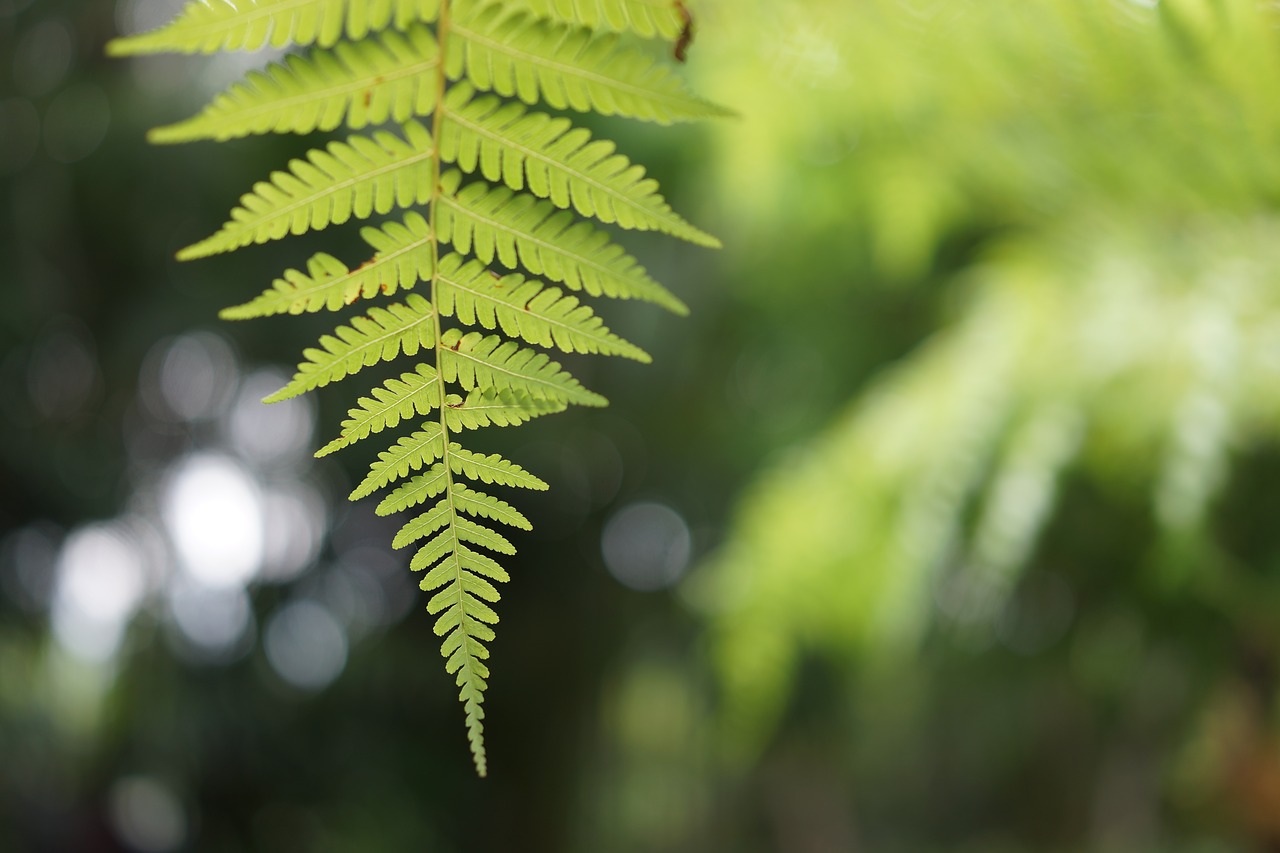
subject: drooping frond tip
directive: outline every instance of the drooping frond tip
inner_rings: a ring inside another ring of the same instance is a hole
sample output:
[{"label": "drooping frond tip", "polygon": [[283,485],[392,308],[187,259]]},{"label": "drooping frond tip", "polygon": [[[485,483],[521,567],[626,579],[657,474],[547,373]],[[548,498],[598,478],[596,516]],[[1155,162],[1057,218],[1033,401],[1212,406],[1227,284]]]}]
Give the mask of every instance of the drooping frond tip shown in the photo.
[{"label": "drooping frond tip", "polygon": [[[447,672],[454,676],[477,773],[488,772],[482,725],[500,583],[509,577],[494,555],[514,555],[516,546],[496,526],[528,531],[531,522],[506,499],[478,488],[545,490],[547,483],[509,459],[464,448],[464,433],[489,426],[510,427],[573,405],[603,406],[606,398],[585,387],[546,351],[651,359],[645,351],[610,330],[587,298],[636,299],[682,314],[688,309],[599,226],[659,232],[702,246],[718,248],[720,242],[673,211],[645,170],[617,150],[617,146],[545,107],[669,123],[729,113],[689,92],[671,68],[637,45],[634,36],[685,41],[687,22],[680,3],[656,0],[192,0],[170,25],[109,44],[112,55],[304,47],[235,84],[194,117],[152,131],[151,141],[165,143],[345,129],[351,134],[312,150],[253,186],[217,233],[178,252],[184,261],[403,210],[399,217],[366,225],[359,232],[373,254],[354,266],[324,251],[282,274],[261,295],[221,312],[225,319],[350,310],[314,347],[306,348],[294,378],[266,400],[283,400],[391,364],[394,374],[354,397],[335,437],[316,453],[319,457],[412,422],[413,427],[380,452],[350,496],[355,501],[382,492],[375,513],[410,513],[391,545],[414,549],[408,567],[420,573]],[[363,130],[391,120],[399,130]]]}]

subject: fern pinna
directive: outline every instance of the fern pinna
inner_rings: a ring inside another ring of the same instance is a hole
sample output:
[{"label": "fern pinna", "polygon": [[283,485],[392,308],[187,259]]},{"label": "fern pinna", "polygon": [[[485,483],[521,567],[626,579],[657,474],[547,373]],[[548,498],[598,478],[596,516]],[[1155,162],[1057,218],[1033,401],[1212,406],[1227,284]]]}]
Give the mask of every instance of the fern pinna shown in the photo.
[{"label": "fern pinna", "polygon": [[477,770],[486,773],[482,710],[497,588],[509,575],[491,555],[516,551],[494,524],[529,529],[521,512],[475,484],[545,490],[547,484],[511,461],[463,448],[463,434],[478,427],[515,425],[574,404],[598,407],[606,403],[538,348],[650,360],[642,350],[612,333],[575,293],[650,301],[681,314],[685,306],[588,219],[632,229],[657,230],[711,248],[718,242],[673,212],[642,168],[615,151],[615,145],[538,106],[669,123],[724,114],[721,109],[692,95],[643,39],[660,38],[687,44],[689,18],[682,3],[661,0],[195,0],[164,28],[111,42],[112,54],[304,48],[233,85],[192,119],[151,131],[152,141],[169,142],[392,125],[330,141],[253,186],[217,233],[178,252],[188,260],[403,209],[401,216],[361,230],[374,256],[353,268],[325,252],[286,272],[258,297],[222,312],[227,319],[336,310],[412,290],[399,301],[369,306],[308,349],[293,381],[267,400],[280,400],[332,383],[382,362],[404,359],[405,371],[361,396],[320,456],[422,417],[416,428],[381,452],[351,499],[389,490],[376,509],[382,515],[428,506],[403,527],[392,544],[418,547],[410,568],[421,571],[447,671],[456,678]]}]

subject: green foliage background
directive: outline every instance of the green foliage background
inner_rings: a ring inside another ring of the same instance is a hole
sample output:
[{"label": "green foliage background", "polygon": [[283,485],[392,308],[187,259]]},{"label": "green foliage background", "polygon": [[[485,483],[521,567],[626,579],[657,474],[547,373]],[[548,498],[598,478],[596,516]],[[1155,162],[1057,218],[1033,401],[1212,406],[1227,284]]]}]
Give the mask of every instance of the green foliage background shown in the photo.
[{"label": "green foliage background", "polygon": [[[416,612],[353,643],[345,671],[323,692],[294,691],[274,676],[257,642],[228,663],[193,663],[170,650],[163,607],[140,610],[111,671],[69,663],[47,627],[54,558],[31,557],[31,530],[55,552],[68,530],[119,513],[164,464],[209,438],[200,424],[139,432],[138,378],[154,342],[213,322],[257,272],[298,262],[276,250],[179,270],[167,258],[218,220],[231,194],[295,151],[289,140],[223,151],[143,147],[142,132],[200,104],[200,76],[165,81],[98,57],[119,24],[105,3],[0,1],[0,93],[6,312],[0,316],[0,522],[7,531],[0,569],[0,846],[22,850],[123,849],[116,802],[121,778],[160,778],[182,806],[187,850],[1253,851],[1280,845],[1280,749],[1276,713],[1280,550],[1275,531],[1280,352],[1276,291],[1280,25],[1274,5],[1246,0],[949,0],[702,0],[687,70],[698,89],[742,116],[708,129],[656,130],[603,121],[633,159],[652,164],[674,206],[725,240],[717,256],[642,238],[627,244],[693,311],[683,322],[625,311],[610,326],[654,355],[654,365],[582,363],[612,407],[538,422],[512,455],[551,484],[512,576],[489,700],[490,780],[471,779],[450,689],[438,676],[428,621]],[[695,569],[669,592],[639,593],[618,586],[602,566],[601,531],[636,500],[674,507],[692,532]],[[317,568],[288,584],[256,586],[252,610],[261,623],[364,536],[359,506],[332,521]],[[241,362],[289,364],[305,332],[234,328]],[[52,20],[72,45],[64,69],[48,65]],[[353,475],[328,465],[305,474],[336,494]],[[105,102],[111,120],[85,152],[90,120]],[[85,376],[78,394],[47,391],[68,376]]]}]

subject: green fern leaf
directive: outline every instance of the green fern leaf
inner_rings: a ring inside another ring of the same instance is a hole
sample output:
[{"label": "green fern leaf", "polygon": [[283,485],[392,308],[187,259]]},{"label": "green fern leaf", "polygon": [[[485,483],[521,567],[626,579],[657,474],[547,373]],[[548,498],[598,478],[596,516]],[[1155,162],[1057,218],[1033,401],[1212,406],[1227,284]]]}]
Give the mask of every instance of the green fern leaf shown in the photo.
[{"label": "green fern leaf", "polygon": [[453,473],[462,475],[474,480],[508,486],[543,491],[549,487],[546,483],[517,465],[503,458],[499,454],[481,455],[465,449],[456,443],[450,443],[449,448],[449,463]]},{"label": "green fern leaf", "polygon": [[[436,506],[443,506],[445,510],[442,523],[435,527],[436,531],[442,527],[447,528],[431,539],[417,550],[409,565],[412,571],[422,571],[431,567],[447,555],[456,552],[459,544],[456,530],[452,526],[456,515],[447,499]],[[420,589],[429,590],[448,579],[437,579],[428,574],[420,584]],[[405,535],[408,544],[430,534],[415,535],[417,531],[408,532],[409,524],[402,531]],[[427,529],[433,522],[424,515],[418,518]]]},{"label": "green fern leaf", "polygon": [[485,336],[478,332],[464,333],[457,329],[450,329],[441,336],[440,369],[446,382],[456,382],[465,389],[508,389],[546,398],[589,406],[604,406],[608,403],[603,397],[582,387],[579,382],[543,353],[521,348],[516,344],[496,335]]},{"label": "green fern leaf", "polygon": [[289,270],[261,295],[247,303],[222,310],[219,316],[225,319],[243,319],[287,313],[298,314],[323,310],[335,311],[362,298],[369,298],[378,294],[393,295],[397,290],[411,288],[419,281],[432,279],[435,261],[435,253],[429,225],[418,213],[410,212],[402,223],[388,223],[379,228],[366,226],[360,234],[379,254],[353,271],[329,254],[319,253],[309,260],[307,273]]},{"label": "green fern leaf", "polygon": [[460,541],[481,546],[503,554],[512,555],[516,553],[516,549],[506,538],[489,528],[465,518],[455,515],[454,524],[458,537]]},{"label": "green fern leaf", "polygon": [[[402,527],[393,540],[393,547],[399,549],[434,534],[442,528],[449,524],[453,516],[453,509],[448,498],[437,503],[431,510],[416,517]],[[435,560],[443,556],[444,551]]]},{"label": "green fern leaf", "polygon": [[231,218],[218,233],[177,253],[180,260],[202,257],[313,230],[344,222],[353,216],[362,219],[394,208],[426,203],[431,198],[434,148],[428,131],[414,121],[404,125],[406,140],[387,132],[377,132],[372,138],[359,136],[309,152],[307,160],[292,160],[289,172],[274,172],[270,182],[259,182],[231,214]]},{"label": "green fern leaf", "polygon": [[195,53],[212,53],[225,50],[257,50],[264,47],[282,48],[290,46],[332,45],[344,34],[353,39],[363,38],[368,32],[392,26],[402,29],[417,21],[430,22],[437,17],[439,0],[220,0],[205,2],[189,2],[174,22],[153,31],[112,40],[107,46],[108,55],[119,56],[164,52]]},{"label": "green fern leaf", "polygon": [[445,447],[440,423],[431,421],[423,424],[421,430],[401,438],[392,446],[379,454],[378,458],[370,467],[370,471],[350,496],[351,501],[361,499],[399,479],[408,476],[409,472],[421,469],[443,456]]},{"label": "green fern leaf", "polygon": [[632,117],[662,123],[731,115],[729,111],[689,94],[677,76],[647,53],[619,47],[617,34],[595,35],[588,29],[547,21],[522,12],[509,13],[501,3],[482,6],[450,23],[451,36],[445,56],[446,73],[454,80],[465,78],[480,89],[518,98],[530,105],[541,100],[556,108]]},{"label": "green fern leaf", "polygon": [[449,482],[449,472],[444,465],[438,463],[425,473],[413,477],[398,487],[379,504],[375,511],[380,517],[403,511],[426,501],[445,491]]},{"label": "green fern leaf", "polygon": [[435,35],[426,27],[416,26],[403,35],[391,30],[370,41],[340,43],[331,50],[315,50],[306,58],[294,54],[260,72],[254,72],[217,98],[197,116],[182,122],[152,130],[147,139],[157,143],[171,143],[210,138],[221,140],[262,133],[305,133],[336,128],[341,125],[356,129],[393,120],[401,123],[432,112],[436,93],[431,71],[437,64]]},{"label": "green fern leaf", "polygon": [[475,254],[486,265],[496,258],[511,269],[521,265],[535,275],[543,275],[574,290],[617,298],[635,298],[659,304],[677,314],[687,314],[687,307],[653,279],[604,233],[574,219],[570,213],[527,195],[515,195],[510,189],[477,183],[458,189],[461,173],[450,172],[441,179],[441,194],[437,198],[437,239],[452,244],[459,252]]},{"label": "green fern leaf", "polygon": [[491,331],[499,327],[506,334],[540,346],[556,346],[567,352],[616,354],[647,363],[651,360],[647,353],[610,332],[588,306],[580,304],[578,299],[517,274],[498,277],[475,260],[464,262],[460,256],[452,254],[441,259],[437,279],[437,296],[442,316],[453,316],[466,325],[478,324]]},{"label": "green fern leaf", "polygon": [[532,526],[522,514],[509,504],[461,484],[454,483],[449,491],[455,509],[473,515],[491,519],[524,530],[531,530]]},{"label": "green fern leaf", "polygon": [[681,33],[684,23],[673,0],[514,0],[513,5],[526,8],[534,15],[566,23],[579,24],[591,29],[630,30],[645,38],[660,37],[674,39]]},{"label": "green fern leaf", "polygon": [[555,206],[627,228],[662,231],[704,246],[719,248],[719,240],[692,226],[672,210],[657,191],[658,182],[644,177],[646,171],[615,151],[615,144],[606,140],[593,141],[589,130],[574,128],[569,120],[526,110],[522,105],[489,96],[474,98],[470,86],[458,85],[446,100],[439,144],[442,159],[470,173],[478,170],[489,182],[504,182],[515,192],[526,187],[538,197],[550,199]]},{"label": "green fern leaf", "polygon": [[515,426],[542,415],[562,412],[568,407],[562,400],[534,396],[524,392],[481,390],[475,390],[470,393],[465,401],[458,397],[456,403],[447,404],[444,412],[447,428],[451,431],[471,430],[491,426]]},{"label": "green fern leaf", "polygon": [[[152,131],[156,143],[355,128],[396,121],[403,133],[378,131],[328,143],[253,186],[217,233],[180,251],[179,259],[202,257],[412,206],[425,209],[360,232],[376,254],[354,270],[325,251],[310,256],[304,270],[287,269],[262,295],[221,312],[226,319],[339,310],[355,302],[424,285],[430,290],[349,318],[304,353],[296,374],[269,402],[334,383],[369,366],[416,357],[424,362],[373,389],[349,408],[339,436],[316,453],[320,457],[420,415],[431,419],[381,452],[351,494],[353,501],[389,489],[375,509],[382,516],[430,505],[400,529],[392,545],[416,547],[409,567],[420,572],[447,671],[455,677],[477,770],[484,776],[483,707],[498,590],[509,574],[488,552],[515,554],[515,546],[486,521],[530,530],[529,520],[514,507],[461,481],[543,490],[548,484],[498,454],[476,454],[452,440],[458,432],[489,426],[511,426],[576,405],[606,405],[537,347],[650,360],[642,350],[612,333],[575,292],[649,301],[681,314],[687,308],[583,216],[628,229],[663,232],[707,247],[720,244],[673,212],[643,168],[617,152],[616,145],[562,119],[501,98],[668,123],[727,112],[694,96],[632,36],[683,38],[688,16],[675,0],[201,0],[189,3],[170,26],[110,43],[112,54],[311,47],[249,74],[192,118]],[[485,178],[463,185],[464,173]],[[442,242],[457,250],[442,256]]]},{"label": "green fern leaf", "polygon": [[430,349],[434,344],[434,312],[429,302],[417,295],[410,295],[406,303],[372,308],[367,315],[354,318],[349,326],[339,326],[332,335],[325,335],[320,340],[320,349],[312,348],[304,351],[305,361],[299,365],[297,374],[285,387],[264,399],[268,403],[283,400],[328,384],[381,362],[392,360],[402,352],[406,356],[415,356],[420,349]]},{"label": "green fern leaf", "polygon": [[[422,571],[429,568],[448,555],[456,553],[462,543],[477,545],[509,556],[516,553],[514,546],[500,534],[469,519],[457,515],[450,500],[440,502],[447,510],[443,531],[430,540],[417,551],[410,565],[412,571]],[[430,572],[419,585],[422,589],[429,590],[439,585],[440,579]],[[422,521],[425,526],[428,522],[424,515]]]},{"label": "green fern leaf", "polygon": [[349,410],[347,419],[343,421],[341,434],[314,455],[320,457],[388,428],[394,428],[402,420],[412,417],[414,413],[426,415],[435,407],[439,399],[437,371],[429,365],[419,364],[414,371],[389,380],[371,392],[371,396],[359,399],[357,406]]}]

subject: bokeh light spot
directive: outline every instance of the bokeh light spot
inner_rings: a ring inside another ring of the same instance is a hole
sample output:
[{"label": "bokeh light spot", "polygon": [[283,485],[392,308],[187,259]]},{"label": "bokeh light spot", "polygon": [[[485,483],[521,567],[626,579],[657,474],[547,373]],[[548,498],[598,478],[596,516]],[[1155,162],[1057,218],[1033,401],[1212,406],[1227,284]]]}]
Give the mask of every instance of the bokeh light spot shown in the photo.
[{"label": "bokeh light spot", "polygon": [[210,418],[223,410],[234,392],[238,377],[235,357],[226,341],[218,335],[199,331],[153,347],[144,365],[140,392],[149,409],[157,416],[169,420],[201,421]]},{"label": "bokeh light spot", "polygon": [[145,592],[145,571],[140,553],[122,525],[100,524],[79,529],[69,535],[58,557],[52,621],[55,635],[63,649],[86,662],[101,663],[113,657],[118,648],[123,629]]},{"label": "bokeh light spot", "polygon": [[295,687],[306,690],[321,690],[334,681],[346,666],[348,647],[346,634],[333,615],[324,607],[312,601],[302,600],[285,605],[272,616],[265,631],[264,646],[267,658],[274,671],[285,681]]},{"label": "bokeh light spot", "polygon": [[189,456],[176,466],[162,495],[161,512],[182,566],[194,580],[209,587],[243,586],[260,572],[264,552],[264,531],[262,503],[257,484],[233,458],[217,453],[203,452]]},{"label": "bokeh light spot", "polygon": [[262,403],[263,398],[280,389],[289,378],[278,370],[259,370],[245,377],[230,410],[227,426],[231,446],[250,460],[260,464],[282,463],[305,458],[305,451],[310,446],[314,425],[314,415],[310,397],[297,397],[271,404]]},{"label": "bokeh light spot", "polygon": [[119,839],[131,848],[142,853],[166,853],[178,849],[185,841],[187,834],[187,820],[181,802],[170,788],[156,779],[142,776],[132,776],[118,780],[111,788],[109,803],[109,814],[111,825]]},{"label": "bokeh light spot", "polygon": [[189,656],[205,662],[224,662],[237,655],[253,623],[251,606],[247,593],[242,588],[211,588],[187,581],[177,581],[169,592],[169,606],[174,625],[189,646],[179,648]]},{"label": "bokeh light spot", "polygon": [[659,590],[673,585],[687,570],[691,555],[691,535],[685,520],[670,507],[657,503],[636,503],[624,507],[607,522],[602,535],[602,552],[606,566],[612,576],[625,586],[642,591]]}]

